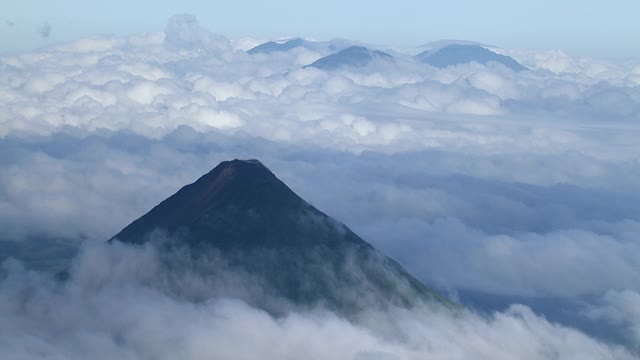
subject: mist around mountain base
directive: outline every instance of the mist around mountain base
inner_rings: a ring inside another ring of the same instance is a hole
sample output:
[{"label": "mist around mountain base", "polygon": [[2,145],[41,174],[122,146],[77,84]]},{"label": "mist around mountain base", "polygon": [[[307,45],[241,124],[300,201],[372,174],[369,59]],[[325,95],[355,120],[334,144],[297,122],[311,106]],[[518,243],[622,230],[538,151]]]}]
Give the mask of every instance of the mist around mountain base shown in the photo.
[{"label": "mist around mountain base", "polygon": [[[47,357],[52,358],[81,359],[90,356],[96,359],[133,359],[286,358],[415,359],[434,357],[445,359],[472,358],[484,359],[517,358],[521,359],[560,358],[578,356],[584,359],[630,359],[634,357],[621,347],[601,343],[575,330],[551,323],[524,306],[514,305],[504,312],[484,316],[467,310],[447,308],[431,302],[411,309],[401,307],[369,308],[347,319],[323,308],[297,308],[283,300],[279,305],[283,312],[275,315],[251,305],[252,299],[268,297],[269,292],[241,271],[224,265],[224,260],[214,258],[194,264],[187,253],[178,249],[169,254],[157,247],[168,239],[157,233],[159,239],[143,245],[128,245],[120,243],[84,245],[73,262],[67,281],[60,282],[51,274],[26,270],[18,261],[10,260],[3,263],[3,277],[0,283],[0,343],[6,357],[14,359]],[[335,290],[357,294],[359,284],[355,288]],[[216,276],[202,276],[204,270],[215,270]],[[173,265],[167,266],[169,258]]]}]

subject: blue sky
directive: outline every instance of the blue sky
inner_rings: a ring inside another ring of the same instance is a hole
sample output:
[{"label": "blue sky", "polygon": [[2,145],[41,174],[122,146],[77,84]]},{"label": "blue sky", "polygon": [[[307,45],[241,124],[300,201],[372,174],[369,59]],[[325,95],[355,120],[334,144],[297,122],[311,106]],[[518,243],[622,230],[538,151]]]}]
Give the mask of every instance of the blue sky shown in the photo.
[{"label": "blue sky", "polygon": [[[349,1],[327,0],[310,3],[290,0],[270,1],[213,1],[197,0],[169,1],[157,0],[94,2],[75,0],[48,1],[24,0],[7,2],[0,7],[0,53],[9,53],[97,34],[115,34],[122,35],[145,31],[161,30],[169,16],[178,13],[193,13],[208,30],[234,38],[247,36],[266,37],[293,35],[321,38],[341,37],[382,44],[405,46],[417,45],[440,39],[456,39],[473,40],[505,47],[517,47],[533,49],[562,49],[571,54],[610,58],[640,57],[640,47],[635,46],[640,27],[636,17],[640,12],[640,1],[630,0],[597,1],[593,0],[537,1],[520,2],[501,0],[471,1]],[[41,36],[38,30],[46,23],[51,25],[51,33],[46,39]]]}]

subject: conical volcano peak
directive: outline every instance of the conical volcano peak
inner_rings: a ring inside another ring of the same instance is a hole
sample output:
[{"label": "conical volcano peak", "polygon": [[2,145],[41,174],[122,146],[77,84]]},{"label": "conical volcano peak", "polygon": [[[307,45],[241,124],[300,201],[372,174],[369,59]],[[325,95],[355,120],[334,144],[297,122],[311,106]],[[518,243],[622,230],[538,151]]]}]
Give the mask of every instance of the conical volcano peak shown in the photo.
[{"label": "conical volcano peak", "polygon": [[[429,301],[440,297],[405,271],[400,265],[378,253],[375,249],[344,225],[326,215],[299,197],[258,160],[235,160],[223,162],[193,183],[184,187],[140,218],[129,225],[113,238],[126,243],[143,243],[151,240],[156,229],[164,230],[171,240],[188,247],[192,254],[217,254],[223,256],[226,261],[263,280],[264,287],[293,303],[306,304],[325,303],[336,309],[352,309],[361,307],[363,297],[370,296],[373,302],[390,301],[406,305],[419,301]],[[351,295],[352,291],[343,291],[363,282],[368,295]]]},{"label": "conical volcano peak", "polygon": [[244,160],[238,159],[233,159],[235,160],[224,161],[220,163],[217,167],[225,168],[254,167],[261,168],[265,170],[268,170],[259,160],[255,159],[248,159]]},{"label": "conical volcano peak", "polygon": [[266,177],[268,178],[275,177],[271,171],[258,160],[252,159],[245,160],[233,159],[235,160],[225,161],[222,162],[208,173],[200,178],[197,182],[206,181],[211,181],[222,182],[231,180],[240,177],[251,177],[255,178]]},{"label": "conical volcano peak", "polygon": [[252,159],[242,160],[235,159],[234,161],[245,163],[247,163],[261,166],[265,167],[264,166],[260,161],[256,159]]},{"label": "conical volcano peak", "polygon": [[223,162],[191,184],[185,186],[172,196],[162,202],[145,215],[121,231],[115,238],[125,242],[132,242],[136,243],[145,241],[145,236],[155,229],[163,229],[172,234],[181,229],[208,228],[210,232],[224,222],[224,229],[245,229],[250,222],[262,222],[267,223],[270,218],[287,214],[298,214],[310,206],[299,197],[258,160],[240,160],[236,159]]},{"label": "conical volcano peak", "polygon": [[[266,190],[265,186],[279,188],[281,192],[286,189],[293,194],[283,183],[279,181],[271,171],[259,161],[255,159],[243,160],[235,159],[228,161],[223,161],[208,173],[199,178],[195,183],[186,186],[177,193],[174,197],[190,201],[194,204],[201,204],[205,206],[215,200],[229,192],[235,192],[236,199],[246,197],[241,193],[236,192],[241,191],[245,195],[256,192],[258,190]],[[275,191],[271,187],[270,191]]]}]

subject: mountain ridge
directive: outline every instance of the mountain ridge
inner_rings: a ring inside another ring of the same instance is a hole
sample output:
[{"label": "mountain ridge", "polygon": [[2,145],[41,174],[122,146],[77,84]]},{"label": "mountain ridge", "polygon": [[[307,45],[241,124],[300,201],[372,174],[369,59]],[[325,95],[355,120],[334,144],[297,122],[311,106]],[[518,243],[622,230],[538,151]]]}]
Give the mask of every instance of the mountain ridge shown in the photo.
[{"label": "mountain ridge", "polygon": [[455,43],[431,50],[427,50],[417,55],[416,58],[423,63],[440,68],[444,68],[452,66],[475,62],[482,64],[486,64],[490,62],[496,62],[516,72],[523,71],[528,69],[509,56],[498,54],[482,46],[470,44],[461,44]]},{"label": "mountain ridge", "polygon": [[378,50],[371,50],[363,46],[351,46],[347,48],[319,59],[305,67],[313,67],[325,70],[335,70],[345,66],[358,67],[365,66],[375,60],[379,59],[391,61],[395,58],[392,55]]},{"label": "mountain ridge", "polygon": [[393,260],[383,255],[343,224],[323,213],[297,195],[258,160],[236,160],[223,162],[191,184],[185,186],[125,228],[110,240],[133,244],[142,244],[152,241],[154,232],[159,229],[189,248],[196,258],[212,250],[231,264],[261,278],[266,289],[293,303],[306,305],[323,304],[331,309],[346,312],[373,306],[391,304],[409,307],[428,302],[450,304],[446,299],[420,282]]}]

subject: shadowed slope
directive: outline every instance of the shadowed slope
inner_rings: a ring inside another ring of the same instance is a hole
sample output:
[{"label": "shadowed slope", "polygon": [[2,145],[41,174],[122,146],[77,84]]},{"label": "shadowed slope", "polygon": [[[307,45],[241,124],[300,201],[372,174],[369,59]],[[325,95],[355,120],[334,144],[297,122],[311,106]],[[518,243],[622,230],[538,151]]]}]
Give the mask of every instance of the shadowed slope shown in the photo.
[{"label": "shadowed slope", "polygon": [[213,250],[231,264],[259,277],[266,290],[293,303],[305,305],[323,304],[331,308],[344,311],[388,303],[405,306],[436,300],[447,302],[414,278],[392,260],[383,256],[348,228],[319,211],[298,196],[257,160],[224,162],[192,184],[186,186],[121,231],[113,238],[126,243],[139,244],[150,240],[154,230],[161,229],[182,244],[186,244],[196,256]]}]

